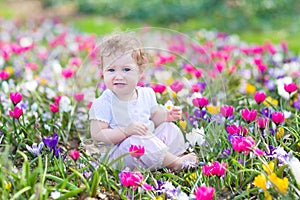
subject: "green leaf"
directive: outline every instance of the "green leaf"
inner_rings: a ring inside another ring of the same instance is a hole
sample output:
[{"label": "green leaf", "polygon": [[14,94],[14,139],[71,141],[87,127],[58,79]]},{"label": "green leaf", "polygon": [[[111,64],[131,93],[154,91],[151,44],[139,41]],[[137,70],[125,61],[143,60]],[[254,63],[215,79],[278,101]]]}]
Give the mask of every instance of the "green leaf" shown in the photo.
[{"label": "green leaf", "polygon": [[25,192],[31,189],[31,188],[32,187],[28,186],[26,187],[25,187],[16,193],[15,194],[11,199],[12,200],[19,199],[20,195],[21,195]]},{"label": "green leaf", "polygon": [[84,191],[86,188],[82,187],[84,188],[78,188],[68,192],[58,198],[57,200],[62,200],[69,199],[67,198],[73,197]]}]

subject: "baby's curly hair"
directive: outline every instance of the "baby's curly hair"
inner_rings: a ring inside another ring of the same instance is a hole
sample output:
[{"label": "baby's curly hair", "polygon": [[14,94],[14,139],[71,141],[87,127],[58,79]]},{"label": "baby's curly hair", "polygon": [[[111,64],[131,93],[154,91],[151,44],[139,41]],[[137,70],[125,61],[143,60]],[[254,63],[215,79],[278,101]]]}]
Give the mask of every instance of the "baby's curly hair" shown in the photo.
[{"label": "baby's curly hair", "polygon": [[140,40],[132,33],[127,32],[129,33],[115,33],[108,36],[104,37],[102,42],[100,46],[101,68],[103,69],[103,63],[104,57],[115,56],[120,55],[124,55],[128,53],[131,53],[131,55],[134,60],[139,67],[139,68],[142,72],[146,68],[146,64],[148,63],[147,55],[144,50],[143,46]]}]

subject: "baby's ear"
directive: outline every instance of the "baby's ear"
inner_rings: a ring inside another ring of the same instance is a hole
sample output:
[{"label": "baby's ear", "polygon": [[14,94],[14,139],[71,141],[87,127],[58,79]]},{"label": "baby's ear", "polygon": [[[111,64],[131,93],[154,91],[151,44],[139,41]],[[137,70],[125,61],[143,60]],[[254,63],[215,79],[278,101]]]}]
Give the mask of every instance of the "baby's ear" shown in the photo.
[{"label": "baby's ear", "polygon": [[103,69],[101,69],[100,68],[99,73],[100,78],[103,78]]},{"label": "baby's ear", "polygon": [[144,65],[139,66],[139,72],[142,76],[144,73],[146,68],[146,64],[142,64]]},{"label": "baby's ear", "polygon": [[139,82],[144,82],[145,78],[145,74],[142,72],[141,74],[140,72]]}]

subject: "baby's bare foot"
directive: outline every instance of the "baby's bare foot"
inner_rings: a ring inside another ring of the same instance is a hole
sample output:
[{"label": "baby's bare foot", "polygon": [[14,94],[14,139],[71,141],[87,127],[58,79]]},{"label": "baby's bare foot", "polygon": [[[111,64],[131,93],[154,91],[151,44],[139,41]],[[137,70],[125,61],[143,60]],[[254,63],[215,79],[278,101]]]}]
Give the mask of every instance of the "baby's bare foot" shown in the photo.
[{"label": "baby's bare foot", "polygon": [[195,155],[197,154],[191,153],[184,155],[180,157],[181,163],[181,168],[187,168],[187,169],[196,167],[199,161],[198,162],[198,157]]}]

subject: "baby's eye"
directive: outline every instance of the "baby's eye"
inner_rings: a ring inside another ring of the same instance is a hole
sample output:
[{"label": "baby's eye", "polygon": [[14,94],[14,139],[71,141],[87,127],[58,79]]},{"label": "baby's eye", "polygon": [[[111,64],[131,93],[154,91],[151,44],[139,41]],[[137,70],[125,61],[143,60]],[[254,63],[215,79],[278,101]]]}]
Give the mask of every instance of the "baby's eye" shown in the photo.
[{"label": "baby's eye", "polygon": [[123,70],[124,72],[128,72],[131,71],[131,68],[125,67]]},{"label": "baby's eye", "polygon": [[109,72],[114,72],[116,70],[112,68],[111,68],[106,70]]}]

